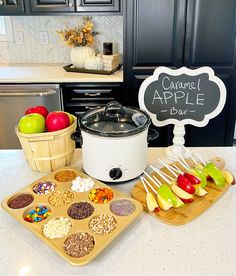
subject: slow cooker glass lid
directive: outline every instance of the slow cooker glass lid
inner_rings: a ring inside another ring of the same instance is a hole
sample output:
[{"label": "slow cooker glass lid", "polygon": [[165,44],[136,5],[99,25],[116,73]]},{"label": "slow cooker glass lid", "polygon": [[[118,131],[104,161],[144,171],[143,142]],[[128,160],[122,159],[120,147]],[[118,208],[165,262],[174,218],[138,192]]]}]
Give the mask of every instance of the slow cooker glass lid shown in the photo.
[{"label": "slow cooker glass lid", "polygon": [[140,132],[144,129],[149,126],[150,122],[149,116],[144,112],[140,110],[133,108],[128,108],[123,106],[117,102],[109,102],[105,107],[94,110],[87,113],[81,118],[80,123],[81,128],[91,133],[94,133],[103,136],[124,136],[133,135]]}]

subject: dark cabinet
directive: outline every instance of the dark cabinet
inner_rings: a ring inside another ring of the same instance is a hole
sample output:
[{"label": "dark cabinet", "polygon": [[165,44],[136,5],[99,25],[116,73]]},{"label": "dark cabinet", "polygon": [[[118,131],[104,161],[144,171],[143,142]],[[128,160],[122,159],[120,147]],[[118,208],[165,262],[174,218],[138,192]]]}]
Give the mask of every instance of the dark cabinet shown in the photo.
[{"label": "dark cabinet", "polygon": [[94,12],[121,12],[121,0],[77,0],[77,11],[80,12],[87,12],[85,13]]},{"label": "dark cabinet", "polygon": [[25,11],[24,0],[0,0],[0,16],[3,15],[9,15],[24,14]]},{"label": "dark cabinet", "polygon": [[212,119],[206,127],[202,128],[197,128],[189,125],[186,129],[186,144],[190,145],[209,146],[229,146],[233,144],[233,139],[235,120],[236,105],[235,76],[236,65],[234,56],[235,54],[235,40],[236,16],[235,12],[236,6],[236,0],[231,0],[225,1],[223,5],[221,0],[188,0],[186,24],[186,33],[184,53],[184,65],[190,68],[195,68],[206,65],[212,67],[216,74],[225,84],[227,91],[227,97],[225,106],[222,112],[216,118]]},{"label": "dark cabinet", "polygon": [[78,84],[72,83],[64,84],[62,86],[63,102],[64,110],[78,117],[82,115],[86,112],[93,109],[105,106],[108,102],[116,100],[121,102],[122,96],[122,84],[118,83],[76,83]]},{"label": "dark cabinet", "polygon": [[73,15],[84,14],[122,14],[122,0],[0,0],[0,15],[40,15],[48,15],[69,14]]},{"label": "dark cabinet", "polygon": [[[138,93],[140,85],[145,78],[151,75],[156,67],[162,65],[168,66],[174,68],[182,66],[185,29],[186,0],[149,0],[145,1],[139,0],[126,1],[124,9],[124,24],[125,28],[124,41],[124,81],[127,98],[126,105],[138,106]],[[149,146],[166,146],[170,144],[172,140],[172,126],[166,126],[157,129],[159,133],[159,138],[149,143]]]},{"label": "dark cabinet", "polygon": [[[236,100],[235,99],[235,62],[234,55],[235,43],[236,13],[235,15],[236,4],[235,0],[228,0],[222,5],[222,0],[149,0],[145,1],[139,0],[126,1],[124,20],[125,31],[124,36],[124,80],[126,93],[130,96],[127,99],[127,104],[138,106],[138,94],[139,88],[143,80],[152,74],[155,68],[161,65],[173,68],[178,68],[182,66],[186,66],[193,69],[202,66],[208,66],[212,67],[218,77],[222,79],[226,86],[227,90],[227,101],[222,113],[210,121],[208,125],[202,128],[190,126],[186,126],[186,134],[185,138],[187,146],[217,146],[232,145],[235,119]],[[166,146],[172,143],[172,132],[173,126],[158,127],[160,137],[151,145],[160,146]]]},{"label": "dark cabinet", "polygon": [[[122,95],[123,89],[123,83],[66,83],[61,86],[62,90],[63,104],[64,111],[68,112],[74,115],[78,118],[88,111],[98,108],[104,107],[108,102],[116,100],[122,103],[123,93]],[[76,143],[76,147],[82,146],[78,143]]]},{"label": "dark cabinet", "polygon": [[70,12],[74,12],[75,10],[75,0],[32,0],[30,2],[30,9],[32,13],[57,13]]}]

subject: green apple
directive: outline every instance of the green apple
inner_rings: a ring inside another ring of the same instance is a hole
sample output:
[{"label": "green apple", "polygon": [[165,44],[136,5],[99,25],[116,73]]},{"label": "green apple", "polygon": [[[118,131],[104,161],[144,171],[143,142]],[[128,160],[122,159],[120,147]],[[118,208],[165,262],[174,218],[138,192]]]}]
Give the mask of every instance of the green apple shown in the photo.
[{"label": "green apple", "polygon": [[174,206],[169,202],[164,199],[163,198],[162,196],[158,194],[157,196],[157,200],[159,205],[162,210],[168,210]]},{"label": "green apple", "polygon": [[200,197],[205,196],[208,192],[200,185],[197,186],[199,187],[195,187],[196,186],[198,185],[195,185],[194,184],[195,189],[196,189],[195,195]]},{"label": "green apple", "polygon": [[201,180],[201,185],[204,189],[206,187],[207,183],[207,177],[206,179],[207,175],[204,173],[203,169],[198,168],[200,167],[194,167],[196,168],[191,168],[188,172],[191,174],[195,175],[197,177]]},{"label": "green apple", "polygon": [[175,195],[171,190],[166,184],[162,184],[160,188],[158,188],[158,194],[166,201],[170,203],[175,207],[180,207],[184,205],[184,203],[176,196]]},{"label": "green apple", "polygon": [[204,168],[204,172],[212,178],[215,184],[219,187],[224,187],[225,185],[225,179],[221,171],[212,163],[207,163]]},{"label": "green apple", "polygon": [[36,113],[33,113],[26,115],[21,118],[18,125],[19,131],[23,133],[28,134],[40,133],[44,132],[45,128],[45,121],[44,117],[40,114]]}]

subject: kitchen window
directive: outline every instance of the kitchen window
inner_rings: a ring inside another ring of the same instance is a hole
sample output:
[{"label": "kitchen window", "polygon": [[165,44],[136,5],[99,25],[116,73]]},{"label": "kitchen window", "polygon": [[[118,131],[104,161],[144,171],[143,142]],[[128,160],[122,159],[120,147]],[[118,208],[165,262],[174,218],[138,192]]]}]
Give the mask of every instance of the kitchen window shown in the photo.
[{"label": "kitchen window", "polygon": [[13,39],[12,23],[11,18],[10,16],[0,16],[0,42],[3,41],[12,41]]}]

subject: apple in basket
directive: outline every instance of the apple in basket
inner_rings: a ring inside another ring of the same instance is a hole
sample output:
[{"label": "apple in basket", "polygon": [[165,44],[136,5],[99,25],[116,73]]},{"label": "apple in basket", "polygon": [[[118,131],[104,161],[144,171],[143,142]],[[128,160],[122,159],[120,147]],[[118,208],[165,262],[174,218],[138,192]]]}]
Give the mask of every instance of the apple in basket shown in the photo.
[{"label": "apple in basket", "polygon": [[48,114],[48,109],[44,106],[33,106],[35,107],[30,107],[25,111],[25,115],[33,113],[36,113],[41,114],[46,120],[46,118]]},{"label": "apple in basket", "polygon": [[34,113],[23,116],[22,118],[21,118],[18,124],[19,131],[23,133],[28,134],[41,133],[45,131],[45,121],[44,117],[40,114]]},{"label": "apple in basket", "polygon": [[60,130],[66,128],[70,125],[70,119],[69,115],[64,112],[60,111],[54,111],[49,113],[46,119],[46,127],[49,132]]},{"label": "apple in basket", "polygon": [[67,112],[63,111],[63,112],[69,116],[70,122],[70,126],[74,121],[74,117],[72,116],[73,115]]}]

